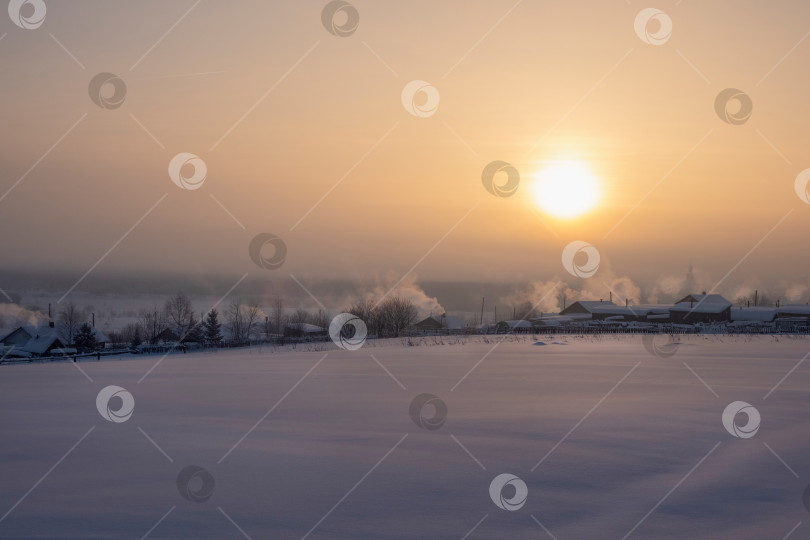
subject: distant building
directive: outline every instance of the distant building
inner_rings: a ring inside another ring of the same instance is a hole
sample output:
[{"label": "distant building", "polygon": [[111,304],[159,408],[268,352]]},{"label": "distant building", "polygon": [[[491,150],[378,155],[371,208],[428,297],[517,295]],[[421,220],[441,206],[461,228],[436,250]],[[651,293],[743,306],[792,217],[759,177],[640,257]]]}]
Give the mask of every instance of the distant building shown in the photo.
[{"label": "distant building", "polygon": [[655,323],[669,322],[670,317],[669,312],[669,306],[661,305],[649,304],[618,306],[612,303],[608,304],[604,304],[592,307],[592,318],[595,320],[615,320],[645,322],[657,322]]},{"label": "distant building", "polygon": [[721,295],[717,294],[703,294],[688,295],[669,308],[671,323],[688,324],[731,321],[731,310],[732,304]]},{"label": "distant building", "polygon": [[568,306],[560,312],[560,315],[592,315],[595,308],[602,307],[618,307],[614,302],[600,300],[598,301],[577,301]]},{"label": "distant building", "polygon": [[460,317],[452,315],[444,315],[442,318],[442,322],[443,328],[450,330],[462,330],[470,327],[467,321]]},{"label": "distant building", "polygon": [[777,318],[788,318],[799,317],[810,318],[810,305],[806,304],[790,304],[778,307],[777,309]]},{"label": "distant building", "polygon": [[429,316],[424,319],[414,324],[414,328],[419,331],[423,332],[428,331],[434,331],[438,330],[442,328],[442,322],[438,319],[432,316]]},{"label": "distant building", "polygon": [[759,307],[732,307],[730,313],[730,320],[736,322],[773,322],[777,315],[777,308]]},{"label": "distant building", "polygon": [[96,343],[99,348],[103,348],[107,346],[109,342],[109,338],[102,332],[95,327],[91,325],[92,332],[95,338]]},{"label": "distant building", "polygon": [[180,341],[180,336],[179,336],[169,328],[166,328],[159,333],[151,340],[152,344],[168,343],[172,343]]},{"label": "distant building", "polygon": [[0,345],[8,346],[12,346],[16,348],[20,348],[24,345],[37,333],[36,328],[30,327],[22,327],[22,326],[13,330],[2,338],[0,341]]},{"label": "distant building", "polygon": [[18,350],[33,356],[47,356],[53,349],[63,349],[65,346],[58,336],[56,330],[52,327],[43,327],[39,328],[27,326],[22,326],[13,330],[0,339],[0,344],[13,350]]}]

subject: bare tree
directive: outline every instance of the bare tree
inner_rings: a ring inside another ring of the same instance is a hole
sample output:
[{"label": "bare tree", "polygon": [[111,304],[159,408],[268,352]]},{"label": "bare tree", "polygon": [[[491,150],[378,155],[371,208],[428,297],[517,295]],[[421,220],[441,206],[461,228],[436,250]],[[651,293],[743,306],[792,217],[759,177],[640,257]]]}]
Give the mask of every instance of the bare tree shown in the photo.
[{"label": "bare tree", "polygon": [[176,294],[167,300],[164,306],[164,312],[168,325],[177,335],[181,340],[185,337],[196,323],[191,301],[185,294]]},{"label": "bare tree", "polygon": [[328,330],[331,320],[328,313],[323,309],[319,309],[316,313],[312,315],[311,320],[312,324]]},{"label": "bare tree", "polygon": [[245,343],[249,342],[256,328],[264,314],[258,306],[258,303],[254,301],[249,305],[244,305],[240,299],[233,299],[230,304],[226,314],[226,319],[231,335],[232,341],[236,343]]},{"label": "bare tree", "polygon": [[230,303],[225,315],[227,325],[230,332],[232,343],[241,343],[241,338],[244,333],[243,327],[244,323],[243,313],[240,299],[234,298]]},{"label": "bare tree", "polygon": [[417,315],[417,310],[415,305],[411,300],[399,295],[393,295],[386,298],[377,308],[378,314],[383,332],[398,338],[401,333],[415,322]]},{"label": "bare tree", "polygon": [[279,334],[283,333],[284,322],[283,300],[281,296],[276,296],[273,302],[272,317],[275,329],[275,333]]},{"label": "bare tree", "polygon": [[84,314],[72,301],[67,303],[58,315],[58,335],[63,343],[67,346],[71,345],[74,341],[75,335],[79,327],[84,321]]},{"label": "bare tree", "polygon": [[167,327],[166,318],[164,310],[159,309],[156,307],[149,311],[142,311],[139,316],[138,323],[140,330],[140,337],[149,343],[155,343],[159,334]]},{"label": "bare tree", "polygon": [[381,335],[381,318],[377,309],[375,309],[375,302],[371,300],[357,302],[345,310],[347,313],[351,313],[359,318],[365,323],[368,330],[373,334]]},{"label": "bare tree", "polygon": [[244,306],[244,320],[245,322],[244,326],[245,330],[244,341],[249,342],[261,320],[264,314],[258,306],[258,302],[255,301],[249,305]]},{"label": "bare tree", "polygon": [[311,316],[309,312],[303,309],[298,309],[288,317],[288,321],[290,325],[298,325],[308,323],[311,321]]}]

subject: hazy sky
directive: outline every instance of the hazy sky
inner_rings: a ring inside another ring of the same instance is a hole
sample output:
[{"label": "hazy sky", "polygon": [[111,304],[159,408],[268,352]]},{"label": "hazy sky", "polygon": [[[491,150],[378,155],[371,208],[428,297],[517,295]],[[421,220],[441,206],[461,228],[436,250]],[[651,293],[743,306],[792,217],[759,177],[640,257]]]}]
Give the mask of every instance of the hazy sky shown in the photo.
[{"label": "hazy sky", "polygon": [[[536,281],[566,275],[559,258],[568,242],[584,240],[600,250],[603,274],[653,282],[665,275],[683,276],[689,263],[711,284],[733,269],[726,283],[776,281],[808,283],[810,207],[797,197],[793,181],[810,163],[809,58],[810,5],[805,1],[661,1],[655,5],[672,20],[672,35],[663,45],[646,44],[634,31],[635,16],[649,5],[632,1],[351,1],[360,17],[356,31],[346,38],[330,34],[321,22],[325,1],[48,1],[43,25],[28,31],[0,16],[0,156],[0,270],[63,270],[81,276],[110,250],[81,286],[92,286],[94,272],[160,272],[314,278],[401,276],[413,267],[420,279]],[[594,210],[574,220],[557,220],[534,207],[528,187],[532,175],[559,158],[582,161],[599,177],[602,198]],[[482,187],[481,170],[494,159],[511,163],[521,174],[520,188],[513,197],[495,198]],[[287,261],[277,270],[258,269],[247,254],[250,240],[259,233],[277,234],[287,244]],[[199,190],[182,190],[169,179],[169,160],[185,151],[205,161],[208,175]],[[725,124],[715,112],[715,96],[730,86],[750,95],[754,114],[742,125]],[[411,80],[428,81],[441,97],[436,113],[424,118],[406,112],[400,94]],[[88,96],[88,83],[100,71],[115,74],[127,85],[123,105],[107,111]]]}]

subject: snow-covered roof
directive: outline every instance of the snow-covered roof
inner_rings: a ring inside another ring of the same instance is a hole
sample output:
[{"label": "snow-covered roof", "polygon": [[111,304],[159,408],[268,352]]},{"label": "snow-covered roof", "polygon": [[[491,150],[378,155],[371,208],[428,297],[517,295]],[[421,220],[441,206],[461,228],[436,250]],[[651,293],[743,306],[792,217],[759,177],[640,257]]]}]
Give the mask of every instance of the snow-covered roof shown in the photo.
[{"label": "snow-covered roof", "polygon": [[779,314],[787,314],[806,315],[810,315],[810,305],[806,304],[790,304],[781,306],[777,310]]},{"label": "snow-covered roof", "polygon": [[602,306],[613,307],[618,307],[615,303],[608,301],[594,301],[580,300],[582,301],[577,301],[569,305],[564,311],[571,309],[575,305],[579,305],[588,311],[592,313],[595,308]]},{"label": "snow-covered roof", "polygon": [[731,312],[731,321],[771,321],[776,317],[777,311],[775,308],[759,307],[732,307]]},{"label": "snow-covered roof", "polygon": [[431,315],[413,324],[418,327],[428,325],[437,327],[441,327],[441,322],[435,317]]},{"label": "snow-covered roof", "polygon": [[18,332],[23,332],[29,339],[39,334],[46,334],[50,333],[54,331],[54,329],[47,326],[37,327],[29,325],[24,325],[16,327],[1,337],[0,341],[5,341],[9,337],[14,334]]},{"label": "snow-covered roof", "polygon": [[91,325],[95,339],[98,343],[104,343],[109,341],[108,337],[97,328]]},{"label": "snow-covered roof", "polygon": [[704,313],[719,313],[733,305],[721,295],[717,294],[700,294],[698,295],[689,295],[674,305],[669,308],[670,311]]},{"label": "snow-covered roof", "polygon": [[43,354],[56,343],[61,343],[56,332],[49,328],[50,332],[40,332],[29,340],[26,344],[20,348],[24,351],[36,354]]}]

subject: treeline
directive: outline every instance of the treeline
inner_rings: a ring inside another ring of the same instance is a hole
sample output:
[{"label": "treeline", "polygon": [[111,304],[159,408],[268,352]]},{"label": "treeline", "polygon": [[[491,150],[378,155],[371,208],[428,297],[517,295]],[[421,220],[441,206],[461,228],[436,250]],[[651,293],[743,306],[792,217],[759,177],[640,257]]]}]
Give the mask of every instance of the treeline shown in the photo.
[{"label": "treeline", "polygon": [[[280,297],[276,297],[265,311],[256,300],[246,302],[238,298],[233,298],[221,312],[215,308],[204,314],[199,314],[194,310],[191,298],[184,294],[177,294],[167,299],[164,305],[141,311],[137,320],[116,331],[109,332],[109,341],[117,346],[137,347],[143,344],[155,345],[162,342],[199,343],[205,346],[241,345],[288,336],[299,337],[304,334],[325,336],[332,319],[338,313],[330,313],[323,309],[309,311],[304,309],[286,310]],[[365,322],[370,336],[385,337],[397,337],[416,322],[418,314],[416,306],[409,298],[394,294],[386,297],[380,303],[370,300],[357,302],[343,310],[356,315]],[[311,325],[320,329],[314,331],[304,326]]]},{"label": "treeline", "polygon": [[399,295],[391,295],[384,298],[382,302],[376,302],[369,300],[358,302],[349,307],[345,311],[358,317],[365,322],[370,335],[375,335],[379,337],[399,337],[404,331],[415,323],[418,315],[416,305],[409,299]]}]

